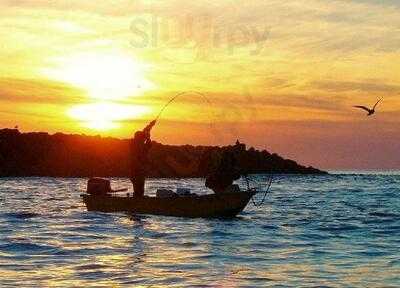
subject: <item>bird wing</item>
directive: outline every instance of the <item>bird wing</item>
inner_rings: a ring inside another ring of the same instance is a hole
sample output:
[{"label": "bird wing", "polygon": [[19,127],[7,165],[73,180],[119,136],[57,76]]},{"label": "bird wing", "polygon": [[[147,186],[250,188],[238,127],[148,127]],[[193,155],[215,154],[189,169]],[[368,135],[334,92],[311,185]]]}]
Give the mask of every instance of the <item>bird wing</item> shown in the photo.
[{"label": "bird wing", "polygon": [[382,99],[379,99],[373,107],[374,110],[375,108]]},{"label": "bird wing", "polygon": [[370,109],[364,106],[362,106],[356,105],[358,106],[353,106],[353,107],[362,109],[368,112],[370,112]]}]

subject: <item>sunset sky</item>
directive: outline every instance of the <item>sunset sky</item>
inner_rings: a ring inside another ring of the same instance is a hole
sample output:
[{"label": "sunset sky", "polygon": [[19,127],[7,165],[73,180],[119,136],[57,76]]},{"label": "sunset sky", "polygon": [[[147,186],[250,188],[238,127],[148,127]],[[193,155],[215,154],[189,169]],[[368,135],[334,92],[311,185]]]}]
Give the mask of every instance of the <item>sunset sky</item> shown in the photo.
[{"label": "sunset sky", "polygon": [[[38,131],[91,134],[127,138],[157,115],[163,105],[177,93],[186,92],[165,110],[153,134],[153,140],[173,144],[229,144],[239,139],[250,146],[275,152],[304,164],[326,169],[400,169],[400,2],[396,0],[359,0],[337,1],[300,0],[274,1],[126,1],[83,1],[1,0],[0,8],[0,127],[18,127],[22,131]],[[367,118],[364,111],[353,109],[352,105],[372,106],[379,98],[383,98],[375,115]]]}]

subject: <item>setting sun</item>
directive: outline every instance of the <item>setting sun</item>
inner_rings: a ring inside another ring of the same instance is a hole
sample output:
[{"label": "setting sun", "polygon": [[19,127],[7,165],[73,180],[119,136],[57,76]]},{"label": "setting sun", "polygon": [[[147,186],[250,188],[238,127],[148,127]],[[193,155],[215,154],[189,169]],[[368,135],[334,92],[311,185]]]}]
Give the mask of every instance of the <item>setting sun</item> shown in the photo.
[{"label": "setting sun", "polygon": [[135,119],[150,111],[149,107],[116,103],[116,101],[127,100],[131,97],[138,97],[148,90],[151,90],[154,86],[150,81],[145,78],[145,73],[148,66],[121,52],[105,52],[101,53],[84,53],[76,54],[72,56],[54,60],[55,64],[54,67],[42,70],[47,77],[65,83],[84,91],[90,103],[84,104],[76,104],[67,110],[67,115],[79,121],[85,127],[95,130],[108,130],[120,127],[120,122]]}]

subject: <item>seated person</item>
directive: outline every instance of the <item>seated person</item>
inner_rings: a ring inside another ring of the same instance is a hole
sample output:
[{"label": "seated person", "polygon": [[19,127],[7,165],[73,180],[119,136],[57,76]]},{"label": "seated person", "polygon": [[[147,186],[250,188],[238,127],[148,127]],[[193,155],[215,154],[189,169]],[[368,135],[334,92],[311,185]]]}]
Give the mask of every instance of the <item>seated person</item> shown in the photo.
[{"label": "seated person", "polygon": [[206,180],[205,186],[213,190],[215,194],[219,194],[223,193],[232,185],[234,181],[240,178],[240,174],[236,166],[236,159],[234,154],[230,151],[227,150],[223,152],[221,160],[216,170],[207,177]]}]

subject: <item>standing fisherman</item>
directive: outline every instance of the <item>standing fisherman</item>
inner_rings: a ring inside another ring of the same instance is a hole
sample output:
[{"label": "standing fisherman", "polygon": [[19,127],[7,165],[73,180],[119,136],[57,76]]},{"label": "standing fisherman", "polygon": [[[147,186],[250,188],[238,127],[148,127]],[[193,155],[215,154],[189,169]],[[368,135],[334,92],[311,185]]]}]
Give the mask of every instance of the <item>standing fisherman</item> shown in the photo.
[{"label": "standing fisherman", "polygon": [[151,147],[150,130],[151,132],[152,127],[156,124],[156,120],[152,120],[142,131],[135,132],[134,137],[131,141],[130,147],[131,151],[131,172],[130,179],[133,185],[134,195],[137,197],[144,197],[144,189],[146,174],[146,168],[148,153]]}]

